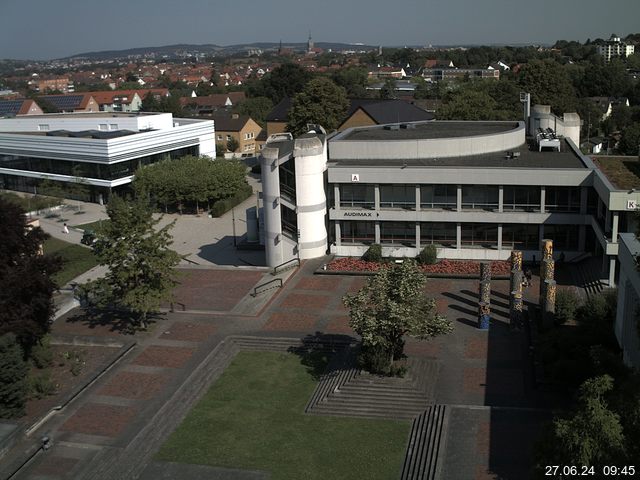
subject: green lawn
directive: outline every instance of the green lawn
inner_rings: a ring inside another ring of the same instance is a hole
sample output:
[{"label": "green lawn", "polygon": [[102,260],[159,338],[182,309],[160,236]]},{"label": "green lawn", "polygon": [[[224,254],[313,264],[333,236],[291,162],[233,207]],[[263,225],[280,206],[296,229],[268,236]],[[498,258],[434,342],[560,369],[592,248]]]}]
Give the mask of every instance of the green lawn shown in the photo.
[{"label": "green lawn", "polygon": [[111,221],[107,219],[103,220],[101,220],[94,222],[74,226],[75,229],[76,228],[82,230],[93,230],[94,232],[98,232],[102,226],[107,224]]},{"label": "green lawn", "polygon": [[[303,365],[299,356],[292,354],[268,352],[241,352],[163,446],[157,455],[159,460],[234,468],[269,471],[274,480],[289,479],[389,479],[399,477],[410,427],[409,421],[378,420],[304,415],[304,408],[317,383],[313,375],[313,367]],[[316,363],[315,371],[322,367]]]},{"label": "green lawn", "polygon": [[12,192],[0,192],[0,196],[6,200],[14,203],[18,205],[26,212],[41,210],[62,204],[62,200],[55,198],[43,196],[34,196],[32,195],[22,196]]},{"label": "green lawn", "polygon": [[60,287],[61,287],[79,275],[87,271],[97,265],[97,261],[94,255],[90,249],[63,241],[56,238],[51,237],[45,241],[43,248],[46,254],[56,254],[62,257],[64,263],[61,271],[53,277]]}]

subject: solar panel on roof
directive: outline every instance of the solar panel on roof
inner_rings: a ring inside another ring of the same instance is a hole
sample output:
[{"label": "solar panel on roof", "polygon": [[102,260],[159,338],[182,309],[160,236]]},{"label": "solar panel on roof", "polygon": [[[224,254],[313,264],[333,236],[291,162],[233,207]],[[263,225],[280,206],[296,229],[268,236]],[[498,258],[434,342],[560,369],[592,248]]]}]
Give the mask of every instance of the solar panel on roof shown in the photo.
[{"label": "solar panel on roof", "polygon": [[23,100],[10,100],[8,101],[0,101],[0,115],[16,115],[19,111],[23,103]]},{"label": "solar panel on roof", "polygon": [[68,96],[44,96],[43,99],[48,102],[52,104],[57,108],[61,110],[65,110],[69,109],[78,108],[81,102],[84,97],[83,95],[70,95]]}]

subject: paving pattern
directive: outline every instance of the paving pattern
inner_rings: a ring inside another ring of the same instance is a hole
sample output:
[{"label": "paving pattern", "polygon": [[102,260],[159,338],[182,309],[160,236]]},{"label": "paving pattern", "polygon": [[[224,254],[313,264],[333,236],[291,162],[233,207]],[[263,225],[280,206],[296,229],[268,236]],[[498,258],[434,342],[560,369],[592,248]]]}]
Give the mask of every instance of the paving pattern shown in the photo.
[{"label": "paving pattern", "polygon": [[[285,282],[284,288],[268,293],[274,297],[257,315],[239,315],[233,313],[266,273],[259,271],[204,270],[191,278],[181,299],[189,306],[186,313],[169,313],[156,320],[148,333],[136,333],[137,347],[67,408],[52,417],[34,437],[46,431],[53,437],[53,447],[36,458],[17,478],[44,480],[79,479],[150,478],[160,467],[152,462],[153,454],[225,368],[239,349],[288,351],[295,340],[300,348],[317,348],[318,344],[337,352],[357,341],[348,324],[348,314],[341,301],[345,294],[356,292],[367,280],[363,277],[313,275],[322,260],[307,262]],[[410,417],[420,419],[426,430],[416,430],[412,448],[409,463],[423,466],[410,471],[437,472],[436,478],[466,479],[485,478],[527,479],[531,460],[530,446],[542,420],[548,417],[548,400],[533,388],[524,334],[508,329],[508,281],[492,282],[493,323],[489,332],[476,329],[477,280],[428,279],[425,292],[435,299],[439,310],[455,323],[454,334],[428,341],[407,340],[405,351],[413,368],[407,387],[423,396]],[[342,398],[344,408],[355,408],[358,399],[378,395],[384,398],[385,388],[350,365],[343,369],[345,381],[327,397],[334,402]],[[74,313],[55,323],[53,330],[76,335],[127,336],[127,332],[109,323],[108,318],[70,321]],[[439,462],[423,464],[421,455],[432,456],[435,448]],[[533,301],[538,292],[535,285],[526,291],[525,301]],[[246,478],[263,478],[263,472],[247,472]],[[435,438],[427,425],[437,425]],[[429,414],[443,420],[429,423]],[[427,382],[417,387],[417,377]],[[400,392],[406,385],[394,385]]]}]

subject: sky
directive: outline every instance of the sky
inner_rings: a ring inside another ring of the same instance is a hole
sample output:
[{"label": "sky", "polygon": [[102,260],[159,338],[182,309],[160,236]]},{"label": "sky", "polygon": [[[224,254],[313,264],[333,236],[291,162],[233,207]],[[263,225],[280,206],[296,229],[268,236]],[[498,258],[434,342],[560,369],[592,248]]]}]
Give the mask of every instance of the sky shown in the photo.
[{"label": "sky", "polygon": [[305,42],[310,31],[315,42],[325,41],[389,46],[422,45],[515,44],[551,44],[560,39],[584,41],[588,38],[608,38],[613,32],[622,36],[640,31],[640,0],[539,0],[535,1],[511,0],[207,0],[0,0],[0,58],[45,60],[64,57],[86,52],[169,45],[178,43],[227,45],[258,42]]}]

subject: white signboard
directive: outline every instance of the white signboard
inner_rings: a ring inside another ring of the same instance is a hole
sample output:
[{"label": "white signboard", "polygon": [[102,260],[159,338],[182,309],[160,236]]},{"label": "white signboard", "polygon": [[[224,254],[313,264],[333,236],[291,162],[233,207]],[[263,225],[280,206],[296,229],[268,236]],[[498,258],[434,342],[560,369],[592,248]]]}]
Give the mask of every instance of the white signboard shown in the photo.
[{"label": "white signboard", "polygon": [[359,176],[359,174],[351,174],[351,181],[354,182],[358,182],[360,181]]},{"label": "white signboard", "polygon": [[627,200],[627,210],[636,210],[638,207],[638,202],[635,200]]}]

